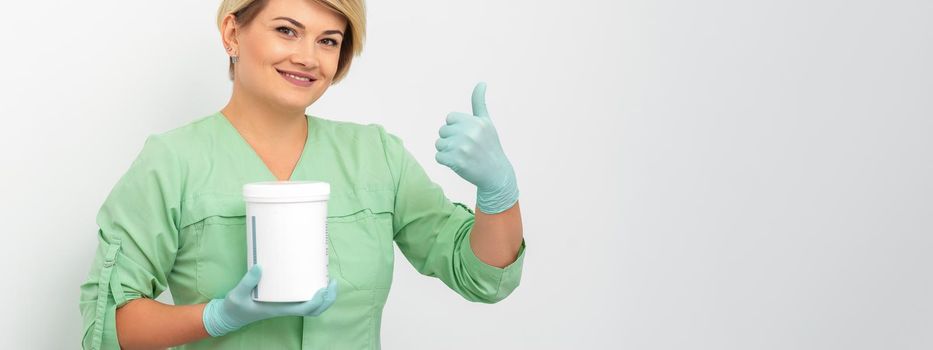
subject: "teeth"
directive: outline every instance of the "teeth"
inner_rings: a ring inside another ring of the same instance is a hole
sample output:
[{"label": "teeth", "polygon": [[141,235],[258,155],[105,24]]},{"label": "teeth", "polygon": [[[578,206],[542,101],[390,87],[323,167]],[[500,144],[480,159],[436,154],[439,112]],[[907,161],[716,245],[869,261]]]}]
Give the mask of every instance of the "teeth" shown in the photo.
[{"label": "teeth", "polygon": [[310,78],[304,77],[295,76],[295,75],[287,73],[282,73],[285,75],[293,78],[297,80],[308,81],[310,81]]}]

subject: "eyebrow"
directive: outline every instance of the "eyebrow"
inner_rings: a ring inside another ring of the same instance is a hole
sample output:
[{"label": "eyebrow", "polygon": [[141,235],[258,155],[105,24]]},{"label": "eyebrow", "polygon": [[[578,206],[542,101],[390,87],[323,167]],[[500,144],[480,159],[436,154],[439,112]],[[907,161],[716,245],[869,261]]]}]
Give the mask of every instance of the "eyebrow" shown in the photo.
[{"label": "eyebrow", "polygon": [[[305,29],[305,26],[301,23],[294,19],[287,17],[277,17],[272,20],[285,20],[291,23],[297,27],[303,30]],[[344,36],[343,32],[338,30],[327,30],[322,33],[325,34],[339,34],[342,36]]]}]

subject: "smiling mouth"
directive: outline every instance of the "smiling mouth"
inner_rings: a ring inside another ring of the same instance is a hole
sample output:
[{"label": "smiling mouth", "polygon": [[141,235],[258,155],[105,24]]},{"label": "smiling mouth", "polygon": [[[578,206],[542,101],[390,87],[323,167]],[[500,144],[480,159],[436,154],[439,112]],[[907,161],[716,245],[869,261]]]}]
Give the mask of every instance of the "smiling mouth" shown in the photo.
[{"label": "smiling mouth", "polygon": [[298,73],[294,73],[277,70],[280,75],[288,81],[298,86],[305,87],[309,86],[317,80],[311,76],[303,74]]}]

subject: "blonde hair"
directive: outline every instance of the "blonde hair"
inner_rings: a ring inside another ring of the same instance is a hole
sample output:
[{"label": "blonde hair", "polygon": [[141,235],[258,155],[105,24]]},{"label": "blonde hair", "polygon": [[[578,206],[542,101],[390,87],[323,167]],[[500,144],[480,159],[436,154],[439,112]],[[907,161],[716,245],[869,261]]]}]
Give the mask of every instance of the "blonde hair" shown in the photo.
[{"label": "blonde hair", "polygon": [[[333,81],[334,85],[344,78],[348,71],[354,56],[359,56],[362,51],[365,35],[365,29],[366,25],[364,0],[308,0],[314,1],[333,10],[344,17],[347,21],[348,26],[341,46],[337,69]],[[266,5],[267,0],[222,0],[217,13],[217,28],[222,31],[222,23],[227,14],[233,13],[239,25],[243,27],[247,26]],[[234,65],[231,58],[229,65],[229,75],[232,82],[234,78]]]}]

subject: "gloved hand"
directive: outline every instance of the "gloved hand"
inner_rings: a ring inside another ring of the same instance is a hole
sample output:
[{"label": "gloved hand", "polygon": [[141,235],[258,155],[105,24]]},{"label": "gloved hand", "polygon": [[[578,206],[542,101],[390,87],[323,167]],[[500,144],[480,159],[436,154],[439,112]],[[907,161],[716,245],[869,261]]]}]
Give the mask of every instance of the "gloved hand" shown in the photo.
[{"label": "gloved hand", "polygon": [[261,268],[257,263],[248,271],[237,285],[222,299],[213,299],[206,305],[202,317],[205,328],[211,336],[216,337],[229,333],[253,322],[269,318],[281,316],[318,316],[327,309],[335,302],[337,294],[337,285],[335,280],[331,278],[327,287],[319,290],[311,300],[303,302],[261,302],[252,300],[251,293],[258,284],[261,277]]},{"label": "gloved hand", "polygon": [[473,114],[452,112],[447,115],[446,124],[439,129],[440,138],[435,143],[437,151],[435,158],[437,162],[450,168],[464,179],[477,186],[477,206],[483,213],[492,214],[504,211],[512,207],[518,199],[519,193],[513,168],[503,151],[496,131],[486,109],[485,98],[486,83],[480,82],[475,86],[472,96],[472,104]]}]

